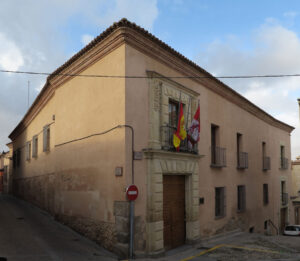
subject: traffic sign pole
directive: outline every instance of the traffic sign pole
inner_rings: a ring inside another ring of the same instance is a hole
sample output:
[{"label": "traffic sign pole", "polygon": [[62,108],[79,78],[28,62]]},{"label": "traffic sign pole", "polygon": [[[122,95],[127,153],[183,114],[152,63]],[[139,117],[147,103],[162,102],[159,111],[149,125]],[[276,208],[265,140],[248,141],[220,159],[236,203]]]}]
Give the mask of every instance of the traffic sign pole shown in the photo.
[{"label": "traffic sign pole", "polygon": [[133,248],[134,232],[134,202],[132,199],[130,202],[130,251],[129,255],[132,260],[133,258],[133,250],[134,246]]},{"label": "traffic sign pole", "polygon": [[126,194],[128,199],[130,202],[130,241],[129,256],[132,260],[133,256],[133,250],[134,232],[134,202],[138,196],[138,187],[133,184],[129,186],[128,186],[126,190]]}]

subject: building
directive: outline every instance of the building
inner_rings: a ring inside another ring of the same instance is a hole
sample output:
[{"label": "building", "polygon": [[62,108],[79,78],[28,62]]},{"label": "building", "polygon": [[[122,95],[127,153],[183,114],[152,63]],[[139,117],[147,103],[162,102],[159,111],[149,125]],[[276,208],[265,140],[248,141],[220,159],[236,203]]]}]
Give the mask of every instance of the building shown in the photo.
[{"label": "building", "polygon": [[295,158],[297,159],[293,161],[292,162],[292,185],[293,183],[292,192],[292,200],[294,208],[295,218],[295,224],[300,224],[300,158],[299,156]]},{"label": "building", "polygon": [[[13,146],[13,190],[15,194],[45,209],[58,219],[98,242],[105,247],[116,252],[126,254],[128,250],[129,232],[129,204],[125,196],[126,187],[132,183],[132,173],[134,168],[134,183],[139,187],[139,196],[135,202],[134,250],[136,255],[154,255],[186,243],[192,243],[202,238],[238,228],[248,231],[276,233],[288,223],[294,223],[294,213],[287,193],[291,190],[290,137],[293,127],[277,120],[201,68],[143,29],[124,19],[110,27],[48,77],[44,87],[22,120],[10,135]],[[175,151],[171,142],[178,115],[179,101],[183,103],[185,119],[190,124],[199,102],[201,109],[201,132],[199,144],[188,150],[183,141],[179,153]],[[132,149],[136,150],[139,159],[132,160]],[[87,75],[101,75],[104,77],[87,77]],[[134,141],[130,127],[134,129]]]},{"label": "building", "polygon": [[4,152],[4,150],[0,155],[0,192],[6,193],[11,193],[12,191],[12,143],[8,143],[7,146],[9,147],[9,151],[8,152]]},{"label": "building", "polygon": [[[300,224],[300,156],[299,156],[295,158],[297,159],[292,161],[292,185],[293,183],[292,192],[292,200],[294,208],[295,218],[295,224]],[[297,99],[299,107],[300,107],[300,99]]]}]

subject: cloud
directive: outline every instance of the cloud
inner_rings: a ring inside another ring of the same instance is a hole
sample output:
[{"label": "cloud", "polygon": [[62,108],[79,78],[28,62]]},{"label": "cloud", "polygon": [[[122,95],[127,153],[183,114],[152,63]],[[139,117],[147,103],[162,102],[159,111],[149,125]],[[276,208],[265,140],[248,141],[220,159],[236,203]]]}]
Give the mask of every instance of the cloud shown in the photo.
[{"label": "cloud", "polygon": [[22,54],[20,50],[16,45],[15,43],[8,39],[7,38],[4,34],[0,33],[0,68],[4,69],[5,70],[17,70],[24,64],[24,60]]},{"label": "cloud", "polygon": [[[300,38],[295,32],[283,26],[278,22],[268,20],[253,32],[251,41],[242,45],[250,48],[242,49],[237,43],[239,41],[231,36],[221,41],[220,40],[213,42],[207,46],[206,50],[201,52],[196,61],[203,67],[209,71],[213,71],[215,76],[238,75],[258,75],[281,74],[295,74],[300,73]],[[265,78],[224,80],[228,85],[239,92],[252,102],[257,105],[276,118],[286,123],[298,127],[292,134],[292,156],[300,155],[300,142],[296,142],[299,138],[300,131],[298,125],[299,120],[297,98],[300,98],[300,77],[284,77],[280,78]]]},{"label": "cloud", "polygon": [[[16,1],[2,0],[0,4],[0,68],[7,70],[17,70],[41,72],[52,72],[63,63],[75,52],[81,47],[81,41],[85,44],[92,38],[88,37],[96,31],[100,33],[114,22],[124,17],[146,28],[151,31],[158,14],[157,0],[91,0],[87,2],[83,0],[66,0],[38,1],[34,0],[18,1],[16,9]],[[27,85],[30,80],[30,103],[37,96],[45,82],[46,76],[37,76],[16,74],[0,73],[1,90],[0,95],[0,117],[2,124],[0,130],[0,151],[7,149],[4,144],[8,142],[7,137],[16,126],[28,109],[27,104]],[[78,42],[77,49],[69,48],[74,41]],[[86,28],[94,28],[90,33]]]},{"label": "cloud", "polygon": [[292,18],[296,18],[294,17],[298,16],[298,12],[292,11],[288,11],[290,12],[284,12],[283,16],[285,17]]}]

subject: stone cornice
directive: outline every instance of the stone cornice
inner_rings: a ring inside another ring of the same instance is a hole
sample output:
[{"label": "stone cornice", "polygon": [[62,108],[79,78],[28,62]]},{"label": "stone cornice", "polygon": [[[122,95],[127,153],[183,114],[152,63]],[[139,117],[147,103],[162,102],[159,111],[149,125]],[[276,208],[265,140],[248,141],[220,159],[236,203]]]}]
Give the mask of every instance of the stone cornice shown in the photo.
[{"label": "stone cornice", "polygon": [[160,80],[168,83],[174,86],[183,91],[184,91],[192,96],[196,97],[200,95],[200,93],[196,92],[193,90],[184,86],[184,85],[177,83],[179,82],[173,81],[173,80],[158,73],[154,71],[147,71],[147,73],[148,77]]},{"label": "stone cornice", "polygon": [[144,149],[143,152],[145,156],[146,159],[153,159],[157,158],[158,159],[165,158],[174,159],[178,159],[182,160],[183,159],[187,159],[191,160],[192,159],[196,160],[201,158],[205,156],[203,155],[193,154],[189,153],[173,152],[163,150],[149,149]]}]

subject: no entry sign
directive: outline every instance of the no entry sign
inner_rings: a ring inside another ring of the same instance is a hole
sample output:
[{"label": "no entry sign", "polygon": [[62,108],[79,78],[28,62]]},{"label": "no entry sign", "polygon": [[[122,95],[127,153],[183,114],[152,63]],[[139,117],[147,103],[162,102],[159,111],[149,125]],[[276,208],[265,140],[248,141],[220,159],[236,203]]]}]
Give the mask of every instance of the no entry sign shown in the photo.
[{"label": "no entry sign", "polygon": [[136,185],[129,185],[126,190],[126,194],[129,201],[133,201],[137,199],[136,198],[138,197],[138,189]]}]

